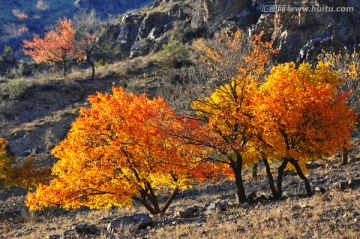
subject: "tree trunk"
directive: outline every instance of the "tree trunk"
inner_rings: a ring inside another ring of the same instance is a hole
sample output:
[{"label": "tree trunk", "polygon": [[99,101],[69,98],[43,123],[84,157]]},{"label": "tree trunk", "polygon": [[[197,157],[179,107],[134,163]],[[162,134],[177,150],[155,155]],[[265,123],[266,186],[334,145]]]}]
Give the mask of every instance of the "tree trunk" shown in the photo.
[{"label": "tree trunk", "polygon": [[236,199],[238,204],[247,202],[247,198],[245,193],[245,189],[243,184],[242,175],[241,171],[237,170],[236,171],[234,170],[235,175],[236,191]]},{"label": "tree trunk", "polygon": [[66,71],[67,65],[65,60],[63,63],[63,76],[65,79],[66,75]]},{"label": "tree trunk", "polygon": [[342,159],[341,165],[347,165],[348,163],[348,154],[349,154],[348,150],[344,147],[343,146]]},{"label": "tree trunk", "polygon": [[295,168],[297,172],[297,173],[302,180],[304,181],[306,189],[308,196],[311,196],[313,194],[310,182],[309,181],[305,175],[302,171],[300,165],[299,166],[298,161],[292,158],[292,159],[289,160],[289,161]]},{"label": "tree trunk", "polygon": [[236,156],[236,161],[231,163],[231,166],[233,170],[235,176],[236,190],[236,195],[237,203],[243,203],[247,202],[247,199],[244,186],[243,184],[242,173],[242,160],[241,156],[237,151]]},{"label": "tree trunk", "polygon": [[152,215],[156,215],[160,213],[161,212],[157,211],[152,207],[151,206],[146,200],[146,197],[143,197],[142,192],[141,194],[141,198],[134,196],[133,195],[132,199],[137,201],[141,203]]},{"label": "tree trunk", "polygon": [[92,70],[91,79],[94,79],[95,75],[95,66],[93,62],[87,58],[86,62],[91,66]]},{"label": "tree trunk", "polygon": [[285,169],[288,162],[288,159],[282,159],[284,160],[278,169],[278,174],[276,187],[277,193],[277,198],[280,199],[282,195],[283,191],[282,189],[283,173]]},{"label": "tree trunk", "polygon": [[164,213],[168,208],[178,192],[178,187],[176,187],[172,194],[168,199],[165,205],[161,210],[162,213]]},{"label": "tree trunk", "polygon": [[256,180],[257,179],[258,169],[258,164],[257,163],[253,165],[252,168],[252,176],[253,180]]},{"label": "tree trunk", "polygon": [[266,174],[267,172],[268,179],[270,186],[270,188],[272,192],[274,199],[280,199],[281,195],[279,195],[278,191],[276,189],[274,179],[271,172],[270,166],[267,159],[265,157],[263,160],[266,170]]}]

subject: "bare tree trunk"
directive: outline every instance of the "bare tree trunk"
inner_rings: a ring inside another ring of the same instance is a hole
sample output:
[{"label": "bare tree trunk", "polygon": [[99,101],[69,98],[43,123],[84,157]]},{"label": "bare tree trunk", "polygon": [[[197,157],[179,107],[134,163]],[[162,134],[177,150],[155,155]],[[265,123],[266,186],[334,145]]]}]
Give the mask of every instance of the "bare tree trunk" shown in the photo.
[{"label": "bare tree trunk", "polygon": [[276,184],[277,196],[278,199],[281,198],[283,192],[282,188],[283,174],[284,171],[288,162],[288,159],[282,159],[284,160],[278,169],[277,186]]},{"label": "bare tree trunk", "polygon": [[175,189],[168,199],[165,205],[161,210],[162,213],[164,213],[168,208],[178,192],[178,187],[175,188]]},{"label": "bare tree trunk", "polygon": [[63,76],[65,79],[66,75],[67,64],[65,60],[62,65],[63,65]]},{"label": "bare tree trunk", "polygon": [[297,172],[297,173],[302,180],[304,181],[306,189],[308,196],[311,196],[313,194],[310,182],[309,181],[305,175],[302,171],[300,165],[299,166],[298,161],[292,158],[292,159],[289,160],[289,161],[295,168]]},{"label": "bare tree trunk", "polygon": [[253,180],[256,180],[257,179],[258,171],[258,164],[257,163],[253,165],[252,168],[252,176]]},{"label": "bare tree trunk", "polygon": [[267,172],[268,179],[270,186],[270,188],[272,192],[274,199],[280,199],[281,195],[280,196],[275,186],[275,182],[271,172],[270,166],[268,161],[265,157],[263,160],[266,170],[266,174]]},{"label": "bare tree trunk", "polygon": [[93,62],[90,60],[88,59],[86,60],[89,65],[91,66],[92,70],[91,79],[94,79],[95,75],[95,66]]},{"label": "bare tree trunk", "polygon": [[348,163],[348,157],[349,153],[347,149],[344,147],[343,146],[342,159],[341,165],[347,165]]},{"label": "bare tree trunk", "polygon": [[235,177],[236,189],[236,193],[237,203],[243,203],[247,202],[247,199],[244,186],[243,184],[242,173],[242,160],[241,156],[237,151],[236,156],[237,156],[237,160],[236,161],[231,163],[231,166],[233,170]]}]

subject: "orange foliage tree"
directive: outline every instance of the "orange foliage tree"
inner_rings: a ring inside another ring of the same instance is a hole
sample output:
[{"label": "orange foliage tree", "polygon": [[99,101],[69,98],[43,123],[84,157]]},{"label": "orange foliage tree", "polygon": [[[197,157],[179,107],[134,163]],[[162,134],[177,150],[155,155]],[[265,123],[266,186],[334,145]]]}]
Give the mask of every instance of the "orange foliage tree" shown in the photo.
[{"label": "orange foliage tree", "polygon": [[208,97],[202,99],[198,99],[193,102],[193,108],[197,113],[198,119],[204,123],[203,132],[195,134],[192,140],[198,144],[202,144],[209,149],[209,155],[216,156],[211,159],[224,164],[230,169],[235,179],[237,200],[242,203],[247,201],[246,195],[243,183],[242,171],[244,166],[250,166],[256,164],[256,157],[250,157],[250,153],[248,149],[250,141],[257,132],[254,123],[254,106],[256,105],[255,96],[262,79],[266,72],[267,65],[270,61],[272,56],[275,52],[271,47],[270,43],[261,42],[261,35],[254,36],[253,40],[246,42],[242,36],[241,32],[237,31],[236,33],[223,35],[219,40],[220,44],[206,44],[202,39],[195,43],[195,46],[202,51],[201,58],[208,65],[212,75],[217,78],[223,84],[218,88]]},{"label": "orange foliage tree", "polygon": [[[32,211],[51,206],[60,206],[66,208],[76,208],[82,206],[87,206],[91,208],[101,208],[113,205],[120,206],[129,206],[135,200],[141,203],[153,214],[165,212],[179,189],[190,185],[197,181],[201,181],[215,176],[217,171],[215,165],[205,162],[201,162],[202,149],[195,146],[182,144],[178,139],[165,133],[163,127],[176,129],[186,135],[187,129],[195,127],[196,122],[178,118],[165,102],[160,97],[149,100],[145,94],[140,95],[128,94],[121,88],[113,88],[113,94],[99,94],[88,98],[93,106],[89,109],[83,108],[80,115],[74,123],[66,139],[53,149],[53,154],[60,159],[53,167],[52,172],[55,178],[47,185],[40,185],[35,192],[28,195],[26,203]],[[158,201],[158,193],[162,190],[172,191],[165,204],[162,208]]]},{"label": "orange foliage tree", "polygon": [[1,186],[20,186],[24,188],[32,188],[36,187],[39,183],[44,182],[49,179],[50,174],[50,170],[47,168],[40,168],[36,167],[33,163],[33,158],[29,157],[22,165],[15,165],[12,161],[10,157],[8,157],[6,147],[7,149],[7,141],[1,138],[0,139],[0,182]]},{"label": "orange foliage tree", "polygon": [[46,33],[43,39],[36,35],[35,34],[32,41],[24,40],[23,46],[25,55],[29,55],[36,63],[40,63],[44,62],[52,64],[56,63],[62,66],[64,78],[66,76],[66,72],[72,61],[81,61],[84,57],[84,51],[76,47],[75,32],[70,19],[63,18],[59,23],[55,25],[55,29]]},{"label": "orange foliage tree", "polygon": [[[308,195],[312,194],[311,186],[306,176],[307,172],[305,164],[311,160],[319,159],[324,156],[334,155],[337,150],[341,150],[343,146],[348,146],[351,137],[350,132],[353,128],[356,120],[355,113],[347,104],[348,93],[341,94],[337,92],[336,86],[340,84],[341,80],[333,70],[326,64],[320,62],[314,71],[310,64],[303,63],[297,69],[294,63],[283,64],[273,68],[271,73],[266,79],[265,83],[261,85],[257,101],[256,124],[259,129],[257,149],[263,157],[269,179],[272,192],[276,198],[280,198],[282,194],[282,181],[283,171],[287,168],[293,168],[304,182]],[[269,160],[274,161],[280,160],[281,164],[278,169],[278,175],[276,187],[269,167]]]}]

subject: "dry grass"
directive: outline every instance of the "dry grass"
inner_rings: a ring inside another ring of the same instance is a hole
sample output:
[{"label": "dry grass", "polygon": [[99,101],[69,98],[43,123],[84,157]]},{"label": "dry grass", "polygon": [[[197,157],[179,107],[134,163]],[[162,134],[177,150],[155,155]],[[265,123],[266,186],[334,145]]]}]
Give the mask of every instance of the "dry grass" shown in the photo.
[{"label": "dry grass", "polygon": [[[323,194],[319,192],[309,198],[300,196],[293,191],[297,185],[284,189],[292,195],[280,201],[267,200],[258,202],[245,209],[236,205],[235,201],[232,181],[227,181],[214,184],[201,184],[180,194],[169,209],[165,215],[154,217],[155,227],[137,232],[125,229],[121,234],[122,238],[176,239],[181,238],[203,238],[209,239],[228,238],[232,239],[239,238],[350,238],[359,238],[360,234],[359,209],[360,211],[360,192],[359,188],[340,191],[330,183],[327,183],[327,191]],[[20,215],[14,215],[0,221],[0,238],[18,238],[27,239],[46,238],[50,235],[63,235],[64,231],[72,229],[74,225],[81,223],[95,224],[102,232],[101,236],[95,238],[105,238],[105,228],[111,218],[138,213],[147,213],[143,207],[136,205],[130,208],[114,208],[99,210],[91,210],[85,209],[70,211],[51,209],[35,213],[29,212],[23,204],[24,196],[12,197],[2,202],[2,208],[12,208],[16,212],[16,208],[12,205],[16,204]],[[350,172],[359,176],[360,172],[360,161],[344,167],[325,167],[324,162],[320,162],[323,166],[312,170],[311,174],[323,178],[330,177],[337,180]],[[175,212],[191,206],[199,206],[200,212],[197,216],[190,218],[178,218]],[[219,201],[228,203],[227,211],[204,212],[208,204],[215,201]],[[284,182],[288,183],[293,180],[294,176],[287,176]],[[247,181],[245,185],[248,189],[252,182]],[[267,180],[261,180],[256,184],[262,184]]]},{"label": "dry grass", "polygon": [[342,193],[340,192],[331,192],[332,201],[323,202],[323,195],[316,195],[309,199],[296,199],[273,203],[266,205],[259,204],[248,210],[242,209],[236,209],[230,212],[225,212],[222,214],[214,214],[209,216],[204,223],[193,222],[168,226],[158,229],[152,229],[149,238],[206,238],[210,239],[225,238],[327,238],[358,238],[359,234],[359,224],[353,218],[354,211],[359,209],[360,205],[359,201],[360,195],[358,191]]}]

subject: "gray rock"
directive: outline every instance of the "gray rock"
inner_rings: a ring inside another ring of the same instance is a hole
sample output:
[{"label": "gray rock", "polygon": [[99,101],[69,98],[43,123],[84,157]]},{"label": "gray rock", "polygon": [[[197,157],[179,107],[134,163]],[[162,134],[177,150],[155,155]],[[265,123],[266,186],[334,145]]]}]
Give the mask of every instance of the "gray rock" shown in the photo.
[{"label": "gray rock", "polygon": [[153,221],[151,217],[147,214],[135,214],[131,216],[125,216],[117,218],[108,224],[107,228],[107,232],[110,233],[114,233],[120,231],[125,228],[129,228],[137,230],[145,229],[146,228],[153,225]]},{"label": "gray rock", "polygon": [[248,194],[247,197],[250,202],[253,202],[257,195],[256,196],[256,192],[252,192]]},{"label": "gray rock", "polygon": [[205,213],[207,214],[215,212],[219,213],[225,211],[227,211],[228,207],[228,206],[227,202],[212,202],[206,209]]},{"label": "gray rock", "polygon": [[145,39],[138,41],[134,43],[131,47],[130,54],[130,58],[147,55],[150,52],[151,48],[155,43],[153,40],[148,39]]},{"label": "gray rock", "polygon": [[175,216],[177,216],[181,218],[190,218],[198,215],[199,211],[199,207],[197,206],[192,206],[194,207],[187,208],[184,210],[179,211],[175,213]]},{"label": "gray rock", "polygon": [[75,234],[75,231],[73,230],[68,230],[64,231],[64,234],[62,235],[67,236],[71,236]]},{"label": "gray rock", "polygon": [[240,206],[244,209],[248,209],[251,208],[251,205],[247,202],[244,203]]},{"label": "gray rock", "polygon": [[237,14],[243,9],[247,7],[245,3],[250,2],[252,1],[226,0],[228,1],[220,0],[203,0],[202,3],[206,13],[205,16],[205,20],[208,21],[213,19],[216,17],[223,16],[229,17],[233,16]]},{"label": "gray rock", "polygon": [[62,237],[59,235],[52,235],[48,236],[48,239],[59,239]]},{"label": "gray rock", "polygon": [[338,187],[339,190],[342,191],[348,188],[349,185],[348,182],[344,181],[341,181],[337,183]]},{"label": "gray rock", "polygon": [[77,234],[82,235],[100,235],[100,229],[97,228],[96,225],[85,223],[81,223],[83,224],[78,224],[74,226],[74,230],[75,230]]},{"label": "gray rock", "polygon": [[353,189],[360,187],[360,178],[355,178],[348,181],[348,186]]},{"label": "gray rock", "polygon": [[303,208],[299,205],[294,205],[291,207],[291,211],[297,211],[302,209]]},{"label": "gray rock", "polygon": [[159,32],[158,35],[159,35],[163,32],[164,28],[165,25],[170,23],[172,21],[171,20],[170,16],[165,13],[159,12],[154,12],[156,13],[151,13],[144,18],[139,27],[137,40],[139,40],[144,39],[148,37],[151,31],[155,28],[158,29],[155,31]]}]

